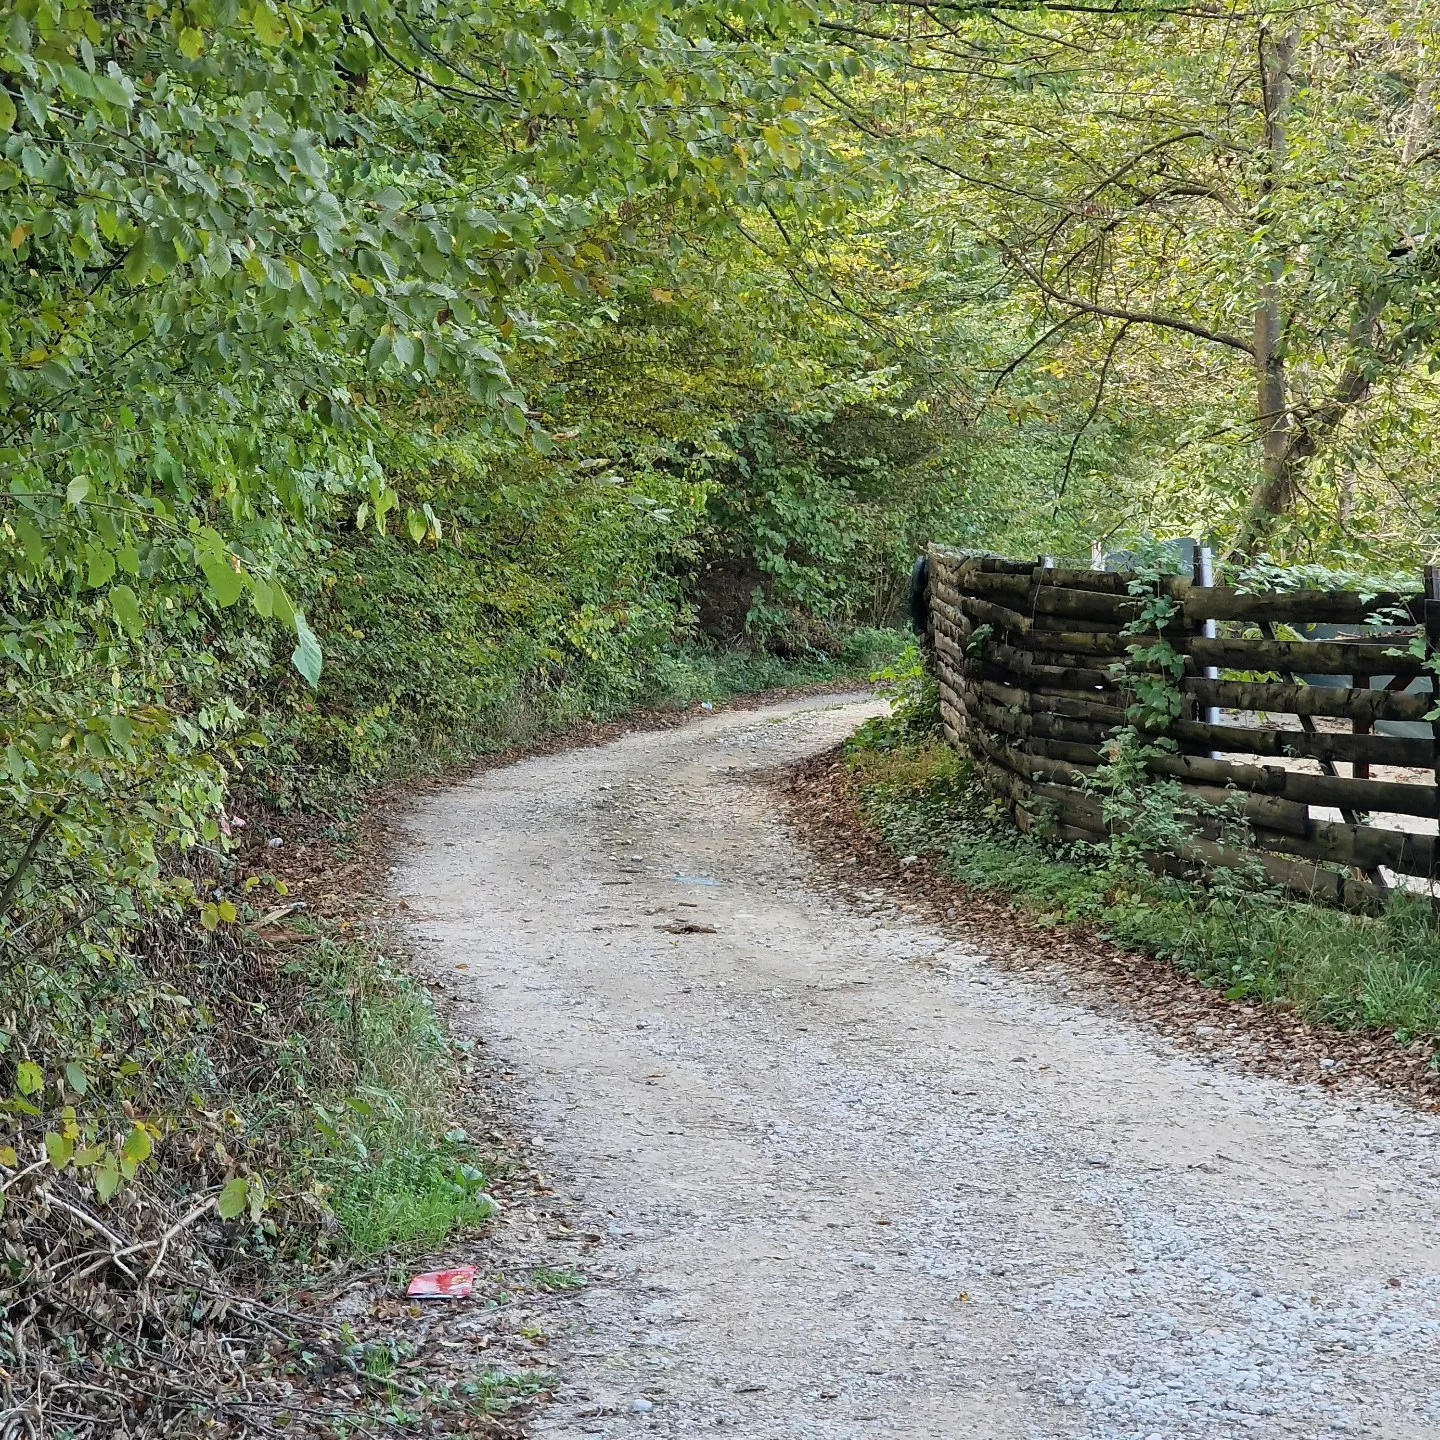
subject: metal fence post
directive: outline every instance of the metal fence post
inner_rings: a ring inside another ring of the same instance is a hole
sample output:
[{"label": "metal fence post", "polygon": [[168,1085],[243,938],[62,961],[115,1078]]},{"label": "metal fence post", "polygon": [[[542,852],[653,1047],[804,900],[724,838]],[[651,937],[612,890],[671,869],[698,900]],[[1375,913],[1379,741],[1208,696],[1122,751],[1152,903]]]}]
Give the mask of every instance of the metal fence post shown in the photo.
[{"label": "metal fence post", "polygon": [[[1203,588],[1212,588],[1214,584],[1213,548],[1197,539],[1194,543],[1193,574],[1194,585]],[[1212,618],[1204,620],[1200,633],[1206,638],[1215,638],[1219,635],[1217,621]],[[1220,724],[1220,707],[1210,706],[1205,709],[1204,718],[1206,723]],[[1219,667],[1208,665],[1204,670],[1204,679],[1219,681]],[[1210,759],[1220,759],[1221,752],[1212,750]]]},{"label": "metal fence post", "polygon": [[[1425,630],[1429,655],[1433,657],[1440,652],[1440,565],[1430,564],[1425,567],[1425,606],[1424,610]],[[1434,763],[1434,776],[1436,784],[1440,787],[1440,718],[1432,722],[1435,748]],[[1430,678],[1432,706],[1440,706],[1440,676],[1432,670]]]}]

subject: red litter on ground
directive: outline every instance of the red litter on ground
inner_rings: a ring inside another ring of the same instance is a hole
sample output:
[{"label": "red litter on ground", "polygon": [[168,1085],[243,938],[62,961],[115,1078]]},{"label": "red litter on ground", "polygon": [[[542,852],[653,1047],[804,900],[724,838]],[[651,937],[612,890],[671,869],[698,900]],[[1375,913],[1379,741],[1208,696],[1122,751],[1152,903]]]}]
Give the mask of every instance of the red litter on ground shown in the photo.
[{"label": "red litter on ground", "polygon": [[407,1296],[415,1298],[468,1298],[471,1294],[476,1271],[474,1266],[463,1266],[454,1269],[422,1273],[412,1279],[407,1290]]}]

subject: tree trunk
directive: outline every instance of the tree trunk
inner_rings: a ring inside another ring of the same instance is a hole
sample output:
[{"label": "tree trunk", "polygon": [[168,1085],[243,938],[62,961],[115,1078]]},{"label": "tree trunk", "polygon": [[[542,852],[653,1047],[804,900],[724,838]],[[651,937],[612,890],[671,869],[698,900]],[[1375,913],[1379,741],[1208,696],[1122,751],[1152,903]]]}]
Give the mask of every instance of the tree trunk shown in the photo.
[{"label": "tree trunk", "polygon": [[[1359,295],[1349,330],[1350,356],[1331,396],[1316,406],[1297,410],[1288,391],[1281,345],[1283,322],[1271,280],[1262,285],[1255,326],[1258,419],[1263,475],[1254,492],[1239,536],[1227,556],[1249,557],[1297,497],[1302,470],[1352,409],[1371,392],[1376,365],[1375,342],[1385,297],[1377,292]],[[1256,218],[1263,229],[1271,208],[1286,154],[1286,118],[1293,87],[1290,71],[1298,47],[1299,31],[1293,30],[1275,44],[1263,30],[1259,41],[1267,165]],[[1421,152],[1434,118],[1432,83],[1427,74],[1417,86],[1401,149],[1400,166],[1410,166]],[[1353,505],[1353,479],[1342,483],[1339,518],[1343,529]]]},{"label": "tree trunk", "polygon": [[[1275,518],[1294,502],[1295,467],[1290,463],[1291,427],[1282,344],[1283,321],[1273,273],[1262,282],[1254,323],[1257,421],[1262,463],[1262,477],[1251,497],[1249,511],[1233,552],[1248,553],[1267,533]],[[1262,232],[1270,222],[1286,156],[1288,110],[1293,87],[1291,70],[1300,40],[1299,29],[1292,29],[1277,40],[1263,27],[1258,42],[1264,138],[1265,173],[1262,179],[1256,218]],[[1279,267],[1273,261],[1268,263],[1272,272]]]}]

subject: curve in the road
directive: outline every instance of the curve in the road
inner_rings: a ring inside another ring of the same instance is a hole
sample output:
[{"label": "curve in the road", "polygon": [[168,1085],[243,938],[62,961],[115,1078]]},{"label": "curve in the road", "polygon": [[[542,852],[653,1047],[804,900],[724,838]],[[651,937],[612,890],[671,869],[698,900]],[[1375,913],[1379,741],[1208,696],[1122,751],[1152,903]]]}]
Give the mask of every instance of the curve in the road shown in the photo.
[{"label": "curve in the road", "polygon": [[717,715],[692,726],[518,763],[435,796],[417,810],[395,885],[410,909],[421,959],[480,1005],[487,1052],[507,1069],[552,1170],[608,1229],[604,1275],[588,1287],[554,1346],[566,1387],[536,1431],[557,1436],[728,1433],[748,1437],[1137,1437],[1440,1437],[1440,1131],[1431,1117],[1255,1077],[1176,1051],[1130,1024],[1047,998],[1022,976],[1001,973],[972,945],[901,913],[862,916],[826,891],[757,775],[833,743],[878,706],[855,697]]}]

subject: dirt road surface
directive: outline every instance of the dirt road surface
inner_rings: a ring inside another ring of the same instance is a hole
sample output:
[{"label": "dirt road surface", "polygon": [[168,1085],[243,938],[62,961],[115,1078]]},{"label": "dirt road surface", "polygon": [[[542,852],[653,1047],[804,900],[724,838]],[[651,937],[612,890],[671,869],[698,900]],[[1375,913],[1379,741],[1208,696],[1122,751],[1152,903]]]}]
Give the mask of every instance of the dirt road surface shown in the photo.
[{"label": "dirt road surface", "polygon": [[834,743],[878,707],[865,697],[834,697],[745,712],[497,769],[426,801],[413,816],[393,885],[409,907],[421,968],[450,985],[514,1090],[547,1172],[573,1203],[574,1227],[605,1236],[588,1258],[590,1284],[562,1309],[550,1352],[564,1383],[533,1429],[546,1437],[732,1434],[751,1440],[854,1437],[1135,1437],[1440,1437],[1440,1128],[1433,1119],[1374,1100],[1285,1085],[1181,1052],[1140,1026],[1066,996],[1063,976],[1007,975],[989,967],[983,950],[875,895],[861,907],[841,901],[787,829],[762,772]]}]

